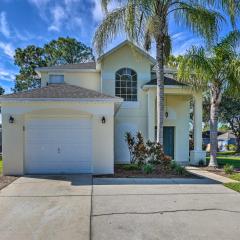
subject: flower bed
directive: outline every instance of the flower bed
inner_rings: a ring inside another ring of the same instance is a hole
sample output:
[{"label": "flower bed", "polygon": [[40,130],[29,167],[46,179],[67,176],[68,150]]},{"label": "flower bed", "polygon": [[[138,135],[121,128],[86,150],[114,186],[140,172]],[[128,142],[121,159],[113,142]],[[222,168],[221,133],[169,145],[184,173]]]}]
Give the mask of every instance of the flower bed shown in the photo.
[{"label": "flower bed", "polygon": [[97,177],[119,178],[199,178],[196,176],[191,174],[184,169],[179,172],[176,172],[176,170],[172,169],[167,170],[163,169],[160,165],[156,165],[151,173],[148,173],[144,172],[143,168],[139,167],[136,165],[130,164],[126,164],[122,165],[120,164],[116,164],[114,170],[114,174],[104,175],[98,175]]}]

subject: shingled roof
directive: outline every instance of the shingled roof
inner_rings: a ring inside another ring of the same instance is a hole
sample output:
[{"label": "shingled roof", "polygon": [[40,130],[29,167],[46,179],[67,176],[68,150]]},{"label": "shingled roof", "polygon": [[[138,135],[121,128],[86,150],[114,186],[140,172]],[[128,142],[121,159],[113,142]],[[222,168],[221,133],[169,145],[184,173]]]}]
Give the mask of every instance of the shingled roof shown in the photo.
[{"label": "shingled roof", "polygon": [[[174,79],[169,77],[164,76],[164,85],[168,85],[179,86],[186,86],[185,84],[181,83]],[[157,79],[153,79],[151,80],[144,85],[157,85]]]},{"label": "shingled roof", "polygon": [[104,100],[114,100],[121,101],[121,98],[115,97],[108,95],[92,90],[73,85],[71,85],[63,83],[64,84],[50,84],[47,86],[40,88],[30,90],[11,94],[3,95],[2,98],[5,99],[45,99],[43,98],[50,99],[83,99]]}]

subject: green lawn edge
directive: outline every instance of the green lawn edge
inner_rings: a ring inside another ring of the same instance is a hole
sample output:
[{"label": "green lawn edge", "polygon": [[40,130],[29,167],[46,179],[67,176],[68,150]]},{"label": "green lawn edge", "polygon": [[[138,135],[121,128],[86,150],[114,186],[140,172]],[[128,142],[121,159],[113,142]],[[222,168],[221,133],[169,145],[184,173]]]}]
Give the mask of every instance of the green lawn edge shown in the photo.
[{"label": "green lawn edge", "polygon": [[240,183],[225,183],[224,186],[233,190],[240,193]]}]

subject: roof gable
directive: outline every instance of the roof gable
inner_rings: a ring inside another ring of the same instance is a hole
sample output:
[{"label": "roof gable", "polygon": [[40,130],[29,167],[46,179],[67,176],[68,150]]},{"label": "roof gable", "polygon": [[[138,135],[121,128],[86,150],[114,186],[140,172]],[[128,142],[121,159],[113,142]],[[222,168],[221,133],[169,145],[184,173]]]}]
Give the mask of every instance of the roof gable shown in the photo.
[{"label": "roof gable", "polygon": [[131,46],[132,47],[139,53],[149,60],[153,65],[154,63],[155,65],[156,61],[151,55],[141,48],[132,42],[128,40],[126,40],[124,41],[118,45],[102,55],[96,60],[99,62],[100,62],[106,57],[114,53],[118,50],[127,45]]}]

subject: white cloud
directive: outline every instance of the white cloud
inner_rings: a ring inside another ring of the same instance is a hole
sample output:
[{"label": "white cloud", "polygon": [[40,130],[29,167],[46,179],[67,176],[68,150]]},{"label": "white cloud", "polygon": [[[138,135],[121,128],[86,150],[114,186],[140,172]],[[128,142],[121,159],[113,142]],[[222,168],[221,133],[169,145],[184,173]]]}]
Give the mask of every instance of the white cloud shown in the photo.
[{"label": "white cloud", "polygon": [[49,0],[27,0],[32,4],[36,6],[36,7],[40,9],[41,8],[47,6],[45,5],[51,1]]},{"label": "white cloud", "polygon": [[183,42],[183,44],[174,44],[175,48],[173,50],[173,54],[176,55],[182,55],[186,53],[186,51],[194,45],[195,46],[200,46],[201,44],[201,40],[200,42],[199,38],[190,38],[190,39]]},{"label": "white cloud", "polygon": [[6,37],[10,37],[10,31],[6,16],[6,13],[5,12],[1,12],[0,15],[0,32]]},{"label": "white cloud", "polygon": [[171,36],[171,37],[173,41],[182,41],[186,39],[187,38],[187,34],[184,32],[179,32],[174,34]]},{"label": "white cloud", "polygon": [[3,52],[3,53],[12,59],[13,59],[15,52],[14,47],[9,43],[0,42],[0,48]]},{"label": "white cloud", "polygon": [[103,13],[100,1],[98,0],[93,0],[94,4],[94,7],[92,11],[93,17],[96,22],[97,20],[97,22],[102,20],[104,15],[103,14]]},{"label": "white cloud", "polygon": [[53,17],[53,21],[51,25],[49,26],[48,30],[51,31],[60,31],[60,29],[62,25],[64,20],[66,20],[67,16],[67,15],[63,8],[62,7],[57,5],[57,6],[54,7],[51,11]]},{"label": "white cloud", "polygon": [[[102,12],[101,1],[99,0],[90,0],[93,2],[94,6],[92,10],[93,19],[97,22],[101,21],[103,19],[104,15],[103,10]],[[113,1],[109,3],[108,10],[110,11],[118,7],[120,7],[120,1],[118,4],[117,1]]]},{"label": "white cloud", "polygon": [[0,68],[0,80],[11,82],[15,80],[15,77],[16,73],[11,71],[9,71],[3,68]]}]

